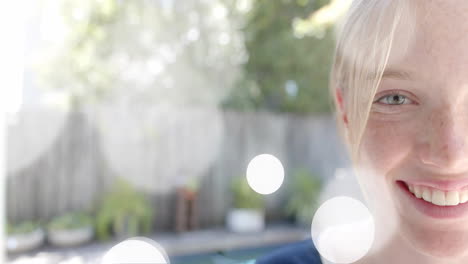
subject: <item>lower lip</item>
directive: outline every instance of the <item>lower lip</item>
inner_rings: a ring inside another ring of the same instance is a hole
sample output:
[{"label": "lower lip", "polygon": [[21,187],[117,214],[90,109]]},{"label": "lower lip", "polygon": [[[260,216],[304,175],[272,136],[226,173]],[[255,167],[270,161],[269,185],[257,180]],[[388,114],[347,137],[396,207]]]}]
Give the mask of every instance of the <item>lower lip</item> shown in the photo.
[{"label": "lower lip", "polygon": [[408,189],[405,183],[401,181],[397,181],[398,189],[402,191],[404,198],[414,205],[416,209],[425,215],[433,218],[440,219],[448,219],[459,218],[468,216],[468,202],[454,206],[438,206],[426,201],[422,199],[416,198]]}]

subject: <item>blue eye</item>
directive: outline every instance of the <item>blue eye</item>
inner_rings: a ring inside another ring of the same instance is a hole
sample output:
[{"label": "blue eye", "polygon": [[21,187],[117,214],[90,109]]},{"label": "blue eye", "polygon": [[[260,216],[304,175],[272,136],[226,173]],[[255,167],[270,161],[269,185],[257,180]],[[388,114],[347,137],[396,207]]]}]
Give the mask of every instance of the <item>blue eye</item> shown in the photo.
[{"label": "blue eye", "polygon": [[400,105],[409,103],[410,100],[405,96],[400,94],[392,94],[390,95],[384,96],[377,100],[378,104],[379,103],[390,105]]}]

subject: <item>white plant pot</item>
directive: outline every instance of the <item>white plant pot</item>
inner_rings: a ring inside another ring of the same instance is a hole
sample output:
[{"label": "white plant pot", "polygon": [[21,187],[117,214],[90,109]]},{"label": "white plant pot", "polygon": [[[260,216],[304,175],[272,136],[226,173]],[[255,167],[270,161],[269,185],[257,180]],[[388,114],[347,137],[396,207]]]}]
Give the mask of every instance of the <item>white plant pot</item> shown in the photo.
[{"label": "white plant pot", "polygon": [[50,244],[59,247],[71,247],[81,245],[88,242],[92,239],[94,235],[94,231],[92,226],[85,227],[76,229],[64,230],[48,230],[48,240]]},{"label": "white plant pot", "polygon": [[19,253],[29,251],[35,249],[39,247],[43,244],[45,236],[44,231],[40,228],[30,233],[22,234],[8,235],[6,243],[7,251],[10,253]]},{"label": "white plant pot", "polygon": [[227,213],[226,223],[227,227],[230,231],[238,233],[257,232],[264,230],[265,224],[264,216],[264,212],[260,210],[252,209],[232,209]]}]

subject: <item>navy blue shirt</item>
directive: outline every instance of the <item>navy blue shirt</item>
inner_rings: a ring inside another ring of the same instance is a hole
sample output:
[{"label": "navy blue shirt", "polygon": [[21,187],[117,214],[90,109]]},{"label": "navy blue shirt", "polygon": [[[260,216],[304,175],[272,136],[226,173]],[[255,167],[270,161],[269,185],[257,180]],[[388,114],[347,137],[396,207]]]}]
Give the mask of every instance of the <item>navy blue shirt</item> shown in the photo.
[{"label": "navy blue shirt", "polygon": [[256,264],[320,264],[322,263],[318,252],[315,248],[311,239],[304,241],[295,243],[287,246],[269,255],[257,259]]}]

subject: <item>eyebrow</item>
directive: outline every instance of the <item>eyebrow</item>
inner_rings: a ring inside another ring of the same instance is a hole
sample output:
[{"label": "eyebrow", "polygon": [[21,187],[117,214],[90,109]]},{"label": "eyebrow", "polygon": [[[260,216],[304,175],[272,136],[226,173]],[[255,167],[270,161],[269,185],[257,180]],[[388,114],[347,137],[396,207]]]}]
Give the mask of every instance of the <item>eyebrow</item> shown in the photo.
[{"label": "eyebrow", "polygon": [[407,80],[412,80],[410,72],[389,68],[383,71],[382,79],[394,79]]}]

